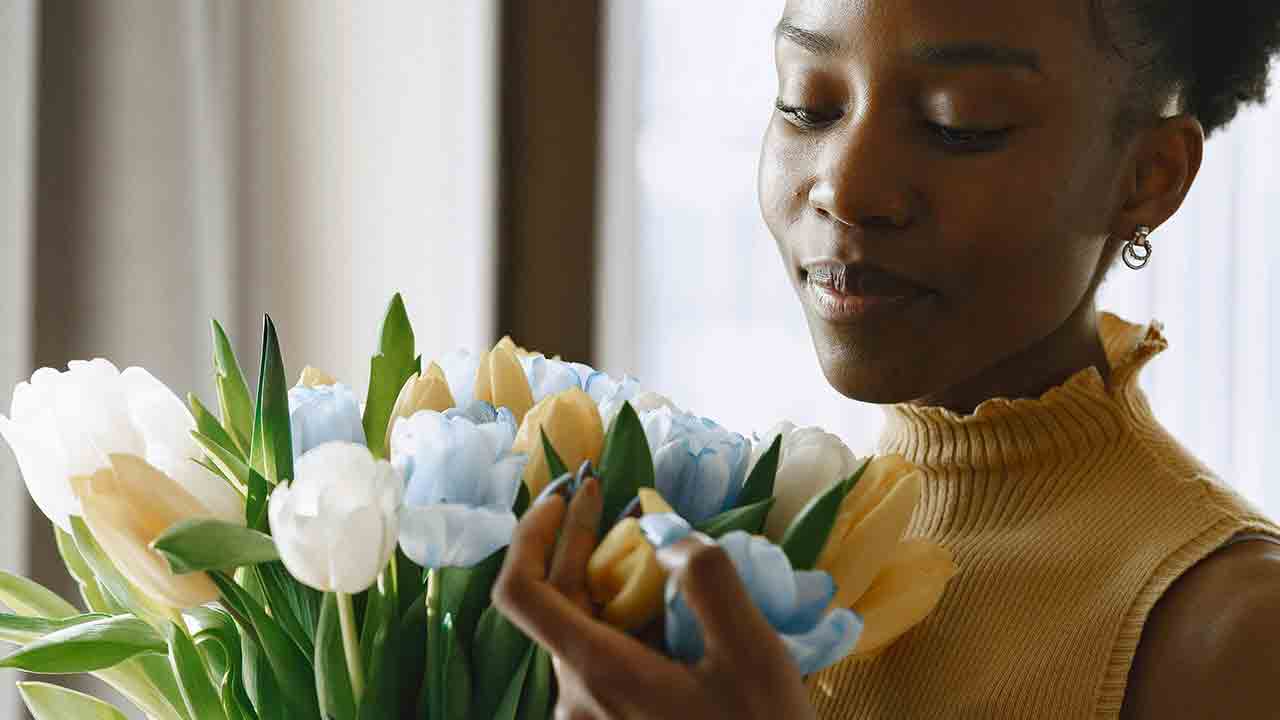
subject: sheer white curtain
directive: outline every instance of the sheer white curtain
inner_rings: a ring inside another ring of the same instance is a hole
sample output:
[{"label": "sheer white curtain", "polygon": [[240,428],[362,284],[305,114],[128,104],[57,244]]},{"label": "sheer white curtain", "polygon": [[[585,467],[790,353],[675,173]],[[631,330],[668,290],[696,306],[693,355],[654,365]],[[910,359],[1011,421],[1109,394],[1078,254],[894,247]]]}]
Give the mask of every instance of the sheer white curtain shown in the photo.
[{"label": "sheer white curtain", "polygon": [[[480,347],[493,339],[493,306],[497,0],[426,4],[411,0],[353,4],[340,0],[281,0],[270,2],[114,0],[110,3],[36,3],[32,0],[0,0],[0,89],[7,111],[0,114],[0,411],[8,413],[11,384],[29,375],[35,365],[99,356],[147,367],[181,394],[194,389],[211,403],[209,316],[223,320],[254,382],[263,311],[273,314],[291,375],[313,363],[359,388],[365,385],[380,319],[393,290],[402,290],[423,352],[429,356],[460,344]],[[6,446],[0,442],[0,568],[59,584],[61,572],[46,521],[30,504]],[[12,677],[0,672],[0,717],[19,717]]]},{"label": "sheer white curtain", "polygon": [[[804,322],[757,207],[755,189],[758,146],[776,94],[771,34],[781,3],[680,2],[676,0],[627,0],[610,3],[606,136],[606,204],[602,216],[604,289],[600,298],[603,365],[628,370],[690,408],[747,432],[761,431],[778,418],[826,426],[860,449],[872,446],[883,420],[880,408],[849,401],[831,390],[820,374]],[[1280,354],[1280,290],[1269,278],[1280,278],[1280,248],[1268,240],[1280,226],[1280,207],[1267,200],[1280,160],[1280,104],[1246,111],[1231,129],[1209,142],[1205,167],[1184,209],[1152,238],[1156,251],[1150,266],[1138,274],[1119,267],[1101,293],[1101,306],[1133,321],[1162,320],[1172,348],[1150,366],[1144,380],[1159,417],[1201,458],[1270,513],[1280,516],[1280,493],[1263,480],[1280,469],[1280,377],[1271,371]]]},{"label": "sheer white curtain", "polygon": [[[0,172],[0,308],[8,308],[8,312],[0,311],[0,376],[11,377],[25,370],[31,364],[29,270],[31,266],[31,142],[33,134],[33,105],[35,0],[12,0],[0,5],[0,96],[6,97],[11,111],[0,114]],[[25,492],[10,454],[0,451],[0,569],[23,573],[27,566],[24,540],[27,530]],[[17,706],[17,694],[13,684],[18,675],[11,671],[0,671],[0,716]],[[10,401],[10,385],[0,383],[0,407],[7,409]]]}]

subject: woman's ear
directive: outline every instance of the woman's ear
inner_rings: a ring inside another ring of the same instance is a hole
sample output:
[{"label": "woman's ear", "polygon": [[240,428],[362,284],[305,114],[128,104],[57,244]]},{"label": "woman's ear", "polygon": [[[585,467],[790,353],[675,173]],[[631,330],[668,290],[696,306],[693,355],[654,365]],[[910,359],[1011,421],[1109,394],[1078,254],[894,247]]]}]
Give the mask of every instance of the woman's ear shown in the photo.
[{"label": "woman's ear", "polygon": [[1191,115],[1182,114],[1166,118],[1151,126],[1139,131],[1132,175],[1127,182],[1129,194],[1116,221],[1120,226],[1112,229],[1113,236],[1123,238],[1131,236],[1137,226],[1144,225],[1154,229],[1160,226],[1179,209],[1197,176],[1202,162],[1205,133],[1200,121]]}]

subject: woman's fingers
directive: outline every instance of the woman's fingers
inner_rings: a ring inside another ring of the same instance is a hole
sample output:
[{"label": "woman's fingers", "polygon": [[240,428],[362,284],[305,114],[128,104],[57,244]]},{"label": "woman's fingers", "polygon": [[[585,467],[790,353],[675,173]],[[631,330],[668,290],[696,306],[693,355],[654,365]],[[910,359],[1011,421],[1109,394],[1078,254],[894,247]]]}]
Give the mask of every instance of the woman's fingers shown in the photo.
[{"label": "woman's fingers", "polygon": [[[669,662],[624,633],[597,621],[547,580],[548,565],[556,542],[556,534],[566,514],[564,498],[552,496],[533,505],[518,524],[504,564],[493,588],[493,602],[503,614],[529,636],[584,676],[596,674],[626,676],[628,667],[653,666],[655,660],[665,664]],[[587,512],[594,501],[585,498],[583,512]]]},{"label": "woman's fingers", "polygon": [[589,476],[576,493],[568,508],[561,531],[559,543],[552,561],[549,579],[550,584],[586,611],[591,612],[592,606],[587,586],[587,565],[597,543],[603,501],[598,479]]},{"label": "woman's fingers", "polygon": [[659,551],[658,560],[677,580],[687,603],[701,625],[706,652],[704,661],[728,660],[732,662],[750,661],[755,658],[786,657],[786,650],[776,633],[751,598],[728,554],[716,543],[700,533],[694,534]]}]

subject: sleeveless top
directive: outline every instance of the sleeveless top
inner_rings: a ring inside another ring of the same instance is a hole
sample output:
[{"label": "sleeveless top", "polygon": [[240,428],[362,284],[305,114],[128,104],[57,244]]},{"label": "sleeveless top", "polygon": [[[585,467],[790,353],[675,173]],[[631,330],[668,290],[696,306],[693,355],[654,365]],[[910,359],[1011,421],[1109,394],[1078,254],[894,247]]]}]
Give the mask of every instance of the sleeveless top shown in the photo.
[{"label": "sleeveless top", "polygon": [[958,569],[933,613],[873,659],[848,660],[806,679],[818,717],[843,720],[928,718],[973,719],[1118,718],[1129,671],[1148,613],[1173,581],[1202,558],[1236,539],[1261,538],[1280,542],[1279,527],[1189,454],[1154,418],[1137,378],[1144,364],[1168,346],[1157,321],[1143,327],[1100,312],[1098,328],[1112,373],[1109,389],[1096,367],[1085,368],[1037,399],[990,399],[969,415],[906,404],[888,406],[878,451],[899,454],[921,467],[925,477],[921,500],[904,535],[926,537],[952,550]]}]

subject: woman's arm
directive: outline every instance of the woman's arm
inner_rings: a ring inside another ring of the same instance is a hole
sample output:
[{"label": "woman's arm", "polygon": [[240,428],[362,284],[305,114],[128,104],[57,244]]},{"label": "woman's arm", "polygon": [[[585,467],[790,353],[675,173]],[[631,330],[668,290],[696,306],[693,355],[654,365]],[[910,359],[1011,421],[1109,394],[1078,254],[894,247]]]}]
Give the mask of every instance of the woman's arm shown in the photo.
[{"label": "woman's arm", "polygon": [[494,590],[494,602],[508,618],[553,654],[560,692],[556,718],[794,718],[798,720],[814,717],[802,680],[782,642],[749,597],[726,553],[717,545],[696,536],[661,551],[658,560],[676,577],[690,606],[702,625],[706,648],[705,657],[694,666],[672,661],[634,638],[594,619],[586,586],[586,564],[596,544],[602,504],[598,480],[591,478],[584,483],[568,506],[560,495],[552,495],[535,504],[521,520]]},{"label": "woman's arm", "polygon": [[1130,672],[1121,717],[1127,720],[1270,717],[1280,716],[1280,546],[1264,541],[1248,541],[1223,549],[1199,562],[1175,581],[1153,608],[1144,628]]}]

